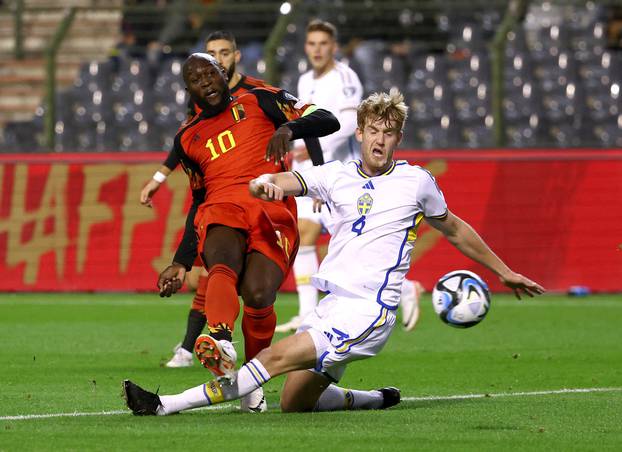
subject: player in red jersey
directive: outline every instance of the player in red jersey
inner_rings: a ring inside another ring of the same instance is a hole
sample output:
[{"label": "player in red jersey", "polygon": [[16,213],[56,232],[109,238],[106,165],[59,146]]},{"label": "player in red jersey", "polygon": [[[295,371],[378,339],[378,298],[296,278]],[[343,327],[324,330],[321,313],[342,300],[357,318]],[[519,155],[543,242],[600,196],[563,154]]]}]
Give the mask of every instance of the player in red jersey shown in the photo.
[{"label": "player in red jersey", "polygon": [[[189,285],[197,289],[188,314],[185,333],[183,339],[174,349],[174,355],[165,365],[171,368],[188,367],[193,364],[193,349],[196,339],[202,332],[206,323],[206,318],[204,313],[205,289],[207,282],[207,272],[198,258],[193,271],[186,277]],[[228,85],[232,95],[238,96],[254,88],[269,86],[262,80],[247,76],[238,72],[236,68],[242,56],[237,46],[235,38],[229,31],[215,31],[206,38],[206,51],[215,58],[227,71]],[[180,164],[176,154],[171,152],[154,176],[141,191],[140,201],[143,205],[151,206],[152,198],[166,178]],[[193,188],[193,204],[189,213],[190,223],[197,208],[205,199],[205,192],[202,182],[197,182]],[[188,122],[201,111],[193,101],[189,99],[188,106]]]},{"label": "player in red jersey", "polygon": [[[225,31],[215,31],[208,36],[206,40],[206,52],[211,55],[225,68],[227,76],[229,89],[233,96],[238,96],[254,88],[261,87],[268,87],[269,85],[262,80],[239,73],[236,68],[241,58],[241,53],[237,46],[234,35],[229,32]],[[171,152],[158,171],[162,175],[153,179],[147,183],[141,192],[140,200],[143,205],[151,205],[152,198],[159,188],[161,184],[170,173],[179,165],[179,161],[174,153]],[[191,98],[188,103],[188,116],[186,123],[192,120],[201,110]]]},{"label": "player in red jersey", "polygon": [[242,325],[245,338],[245,354],[247,362],[271,343],[276,321],[273,305],[277,292],[297,252],[298,238],[294,198],[272,203],[255,199],[248,193],[248,182],[262,173],[275,173],[284,169],[284,158],[292,139],[323,136],[338,130],[340,124],[330,112],[303,103],[287,92],[274,88],[257,88],[235,99],[230,95],[224,72],[215,59],[208,54],[193,54],[184,65],[183,75],[190,96],[203,111],[177,133],[173,150],[180,160],[196,189],[202,180],[206,193],[205,202],[197,209],[194,225],[198,239],[198,248],[193,231],[188,227],[172,264],[163,271],[158,282],[162,296],[169,296],[181,288],[186,271],[190,268],[198,251],[209,273],[205,295],[205,308],[210,334],[198,336],[196,351],[203,365],[219,376],[229,376],[235,369],[236,354],[231,342],[234,323],[239,313],[238,292],[244,300],[244,314]]}]

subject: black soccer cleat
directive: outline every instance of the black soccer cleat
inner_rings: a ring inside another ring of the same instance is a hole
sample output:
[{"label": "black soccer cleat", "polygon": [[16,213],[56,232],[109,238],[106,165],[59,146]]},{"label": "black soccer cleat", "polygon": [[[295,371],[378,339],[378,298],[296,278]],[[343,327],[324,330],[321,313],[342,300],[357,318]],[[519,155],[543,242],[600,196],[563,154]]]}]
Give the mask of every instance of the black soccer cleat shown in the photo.
[{"label": "black soccer cleat", "polygon": [[400,389],[393,387],[387,387],[378,389],[382,394],[383,396],[383,403],[380,409],[384,409],[389,408],[396,405],[400,403],[401,399]]},{"label": "black soccer cleat", "polygon": [[162,405],[158,395],[145,390],[129,380],[123,380],[123,396],[129,409],[131,410],[134,415],[141,416],[150,415],[154,416],[157,415],[157,408]]}]

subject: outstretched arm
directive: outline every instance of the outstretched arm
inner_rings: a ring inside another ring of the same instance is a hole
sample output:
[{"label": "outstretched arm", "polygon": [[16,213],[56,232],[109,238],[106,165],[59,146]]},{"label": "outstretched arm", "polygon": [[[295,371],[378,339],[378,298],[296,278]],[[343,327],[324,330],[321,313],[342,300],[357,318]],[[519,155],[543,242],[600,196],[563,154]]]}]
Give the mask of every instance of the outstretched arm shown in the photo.
[{"label": "outstretched arm", "polygon": [[249,190],[252,196],[268,201],[281,200],[285,197],[283,196],[298,195],[302,193],[303,189],[302,185],[298,178],[291,172],[283,172],[285,173],[265,174],[249,182]]},{"label": "outstretched arm", "polygon": [[[301,138],[307,139],[310,138],[315,138],[327,135],[339,130],[340,126],[339,123],[332,113],[323,109],[317,109],[308,114],[283,124],[276,130],[268,144],[266,151],[266,161],[273,159],[276,165],[283,160],[285,155],[289,150],[289,141]],[[311,140],[312,147],[308,149],[312,154],[312,159],[315,165],[322,163],[321,148],[318,141],[316,146]]]},{"label": "outstretched arm", "polygon": [[542,294],[545,290],[543,287],[520,274],[514,272],[494,253],[477,233],[470,225],[452,213],[448,211],[447,216],[442,219],[426,218],[426,221],[434,228],[442,232],[452,245],[454,245],[462,254],[483,265],[498,275],[502,283],[513,290],[515,294],[520,300],[521,291],[531,297],[537,294]]},{"label": "outstretched arm", "polygon": [[159,169],[154,175],[151,180],[147,182],[141,191],[140,196],[140,203],[147,207],[152,207],[152,199],[155,194],[171,172],[171,169],[164,165],[162,165]]},{"label": "outstretched arm", "polygon": [[166,159],[150,181],[142,188],[140,195],[140,203],[148,207],[152,207],[152,198],[158,190],[160,186],[179,164],[180,162],[178,154],[172,149]]}]

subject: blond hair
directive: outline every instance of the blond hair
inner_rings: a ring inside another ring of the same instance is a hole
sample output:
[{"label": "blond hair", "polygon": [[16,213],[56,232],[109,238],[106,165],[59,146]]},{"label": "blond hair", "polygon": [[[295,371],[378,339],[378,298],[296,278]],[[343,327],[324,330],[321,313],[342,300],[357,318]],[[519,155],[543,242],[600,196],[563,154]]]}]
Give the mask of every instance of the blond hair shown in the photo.
[{"label": "blond hair", "polygon": [[361,102],[357,110],[357,127],[361,130],[371,122],[381,119],[387,124],[394,122],[396,131],[402,131],[407,117],[408,108],[404,102],[404,97],[397,88],[391,88],[390,93],[382,92],[377,92],[372,94]]}]

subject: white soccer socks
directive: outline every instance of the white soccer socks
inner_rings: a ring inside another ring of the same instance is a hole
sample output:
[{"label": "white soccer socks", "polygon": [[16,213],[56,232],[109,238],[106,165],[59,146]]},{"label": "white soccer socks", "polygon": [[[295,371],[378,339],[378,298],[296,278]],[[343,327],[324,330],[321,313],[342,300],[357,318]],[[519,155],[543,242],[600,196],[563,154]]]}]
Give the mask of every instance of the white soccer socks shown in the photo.
[{"label": "white soccer socks", "polygon": [[261,363],[257,359],[253,359],[241,367],[236,373],[234,380],[231,382],[214,380],[196,387],[187,390],[177,395],[163,395],[159,397],[162,405],[158,410],[158,415],[167,415],[194,408],[216,404],[241,398],[266,383],[270,378],[269,374]]},{"label": "white soccer socks", "polygon": [[312,275],[317,273],[319,265],[315,246],[301,246],[294,262],[293,267],[296,280],[297,291],[299,296],[299,315],[301,319],[314,310],[318,303],[318,292],[316,288],[312,286],[310,280]]}]

